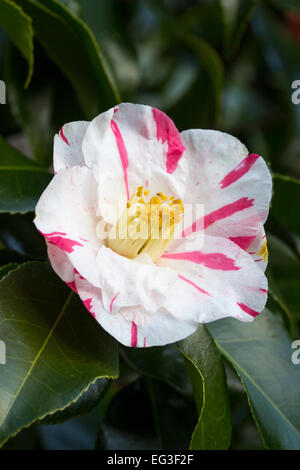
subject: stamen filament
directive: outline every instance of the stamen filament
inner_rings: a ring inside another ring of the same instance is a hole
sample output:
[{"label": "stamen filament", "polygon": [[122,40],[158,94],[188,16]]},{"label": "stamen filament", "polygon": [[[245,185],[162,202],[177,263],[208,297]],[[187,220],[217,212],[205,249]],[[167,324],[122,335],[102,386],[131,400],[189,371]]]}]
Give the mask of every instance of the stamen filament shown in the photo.
[{"label": "stamen filament", "polygon": [[146,202],[142,196],[148,196],[151,191],[140,186],[133,194],[127,203],[126,208],[122,214],[115,227],[112,227],[109,233],[107,243],[112,250],[123,256],[130,258],[134,258],[142,253],[148,254],[154,262],[162,255],[173,238],[175,227],[181,220],[183,211],[183,205],[181,200],[177,199],[173,196],[170,198],[162,192],[157,193]]}]

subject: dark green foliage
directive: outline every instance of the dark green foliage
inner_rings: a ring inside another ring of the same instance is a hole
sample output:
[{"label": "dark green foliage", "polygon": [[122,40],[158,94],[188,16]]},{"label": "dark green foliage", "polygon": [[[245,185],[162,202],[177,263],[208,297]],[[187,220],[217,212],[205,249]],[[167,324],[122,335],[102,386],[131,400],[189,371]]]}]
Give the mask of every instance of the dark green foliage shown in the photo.
[{"label": "dark green foliage", "polygon": [[[53,431],[72,418],[69,428],[87,432],[79,415],[87,414],[92,448],[101,449],[300,449],[300,366],[292,362],[292,341],[300,338],[300,106],[292,102],[292,82],[300,79],[300,9],[298,0],[205,0],[199,1],[117,0],[0,0],[0,78],[7,84],[7,105],[0,105],[0,339],[6,341],[6,364],[0,364],[0,445],[5,449],[39,449],[45,447],[43,425],[48,423]],[[37,200],[52,177],[53,136],[65,122],[89,119],[122,101],[155,105],[169,114],[180,130],[197,127],[218,129],[239,137],[252,152],[261,154],[269,164],[273,175],[273,199],[267,229],[270,256],[268,268],[269,292],[268,308],[252,323],[246,324],[227,318],[199,328],[195,334],[176,345],[142,350],[122,347],[97,324],[76,296],[54,273],[48,263],[44,240],[32,223]]]}]

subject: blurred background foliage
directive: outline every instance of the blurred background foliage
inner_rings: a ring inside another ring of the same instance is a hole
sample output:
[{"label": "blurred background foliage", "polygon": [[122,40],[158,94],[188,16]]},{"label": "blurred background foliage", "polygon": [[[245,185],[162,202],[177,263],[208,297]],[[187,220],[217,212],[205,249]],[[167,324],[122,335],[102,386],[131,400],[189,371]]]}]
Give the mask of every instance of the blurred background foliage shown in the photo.
[{"label": "blurred background foliage", "polygon": [[[296,0],[59,0],[0,0],[0,78],[6,82],[7,104],[0,107],[0,276],[5,281],[5,275],[26,261],[38,262],[46,260],[45,244],[32,223],[34,207],[40,194],[51,178],[52,144],[54,135],[64,123],[75,120],[90,119],[121,101],[149,104],[165,111],[174,121],[179,130],[194,128],[214,128],[230,133],[245,143],[250,151],[261,154],[270,166],[274,179],[274,195],[267,227],[270,254],[268,271],[270,294],[268,306],[279,328],[274,334],[267,317],[259,326],[266,337],[266,347],[278,347],[278,362],[282,351],[289,359],[291,352],[289,339],[299,338],[300,304],[300,105],[292,104],[293,82],[300,79],[300,3]],[[35,448],[114,449],[188,448],[191,435],[199,417],[193,397],[198,384],[181,353],[172,346],[163,351],[159,348],[145,352],[120,350],[120,377],[95,393],[87,406],[53,420],[51,427],[35,417],[36,423],[5,443],[5,449]],[[279,419],[280,397],[271,412],[252,388],[255,378],[250,378],[251,363],[244,378],[234,348],[224,351],[221,331],[209,330],[224,359],[230,406],[232,437],[226,442],[207,443],[208,448],[229,447],[235,449],[300,448],[300,408],[291,424],[287,405],[283,411],[285,425]],[[277,362],[275,357],[272,364],[265,362],[265,371],[282,367],[282,374],[289,370],[284,387],[300,386],[298,369]],[[250,331],[248,356],[261,352],[260,345],[252,342]],[[297,406],[296,391],[294,397],[287,397],[286,403]],[[195,433],[192,448],[202,448]],[[264,382],[264,394],[275,401]],[[68,418],[88,411],[88,413],[64,422]],[[268,344],[272,335],[276,342]],[[202,381],[210,380],[202,373]],[[198,364],[207,367],[198,357]],[[200,396],[200,411],[204,401]],[[288,420],[290,428],[285,429]]]}]

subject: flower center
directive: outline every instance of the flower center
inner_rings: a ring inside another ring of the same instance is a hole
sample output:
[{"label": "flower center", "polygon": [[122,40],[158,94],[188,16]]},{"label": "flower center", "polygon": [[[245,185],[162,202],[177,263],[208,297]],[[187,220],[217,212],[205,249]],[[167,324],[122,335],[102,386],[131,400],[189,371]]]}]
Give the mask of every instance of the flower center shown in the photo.
[{"label": "flower center", "polygon": [[109,231],[107,243],[112,250],[121,255],[130,258],[134,258],[142,253],[147,254],[151,257],[154,262],[161,256],[174,236],[174,231],[176,226],[181,220],[184,209],[181,200],[170,197],[161,192],[154,195],[150,196],[150,191],[141,186],[136,189],[128,202],[125,210],[113,228]]}]

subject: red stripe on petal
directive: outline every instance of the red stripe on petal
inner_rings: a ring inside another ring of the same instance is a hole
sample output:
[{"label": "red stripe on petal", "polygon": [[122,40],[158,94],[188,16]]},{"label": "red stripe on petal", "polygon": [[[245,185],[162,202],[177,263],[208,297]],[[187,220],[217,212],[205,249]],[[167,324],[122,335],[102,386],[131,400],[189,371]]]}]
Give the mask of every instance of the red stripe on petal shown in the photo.
[{"label": "red stripe on petal", "polygon": [[131,331],[131,345],[132,347],[136,347],[137,345],[137,325],[132,320]]},{"label": "red stripe on petal", "polygon": [[129,194],[128,182],[127,169],[129,164],[128,159],[128,155],[126,147],[121,133],[118,126],[114,120],[111,120],[111,128],[114,134],[116,141],[119,153],[123,171],[123,174],[126,191],[128,201],[130,197]]},{"label": "red stripe on petal", "polygon": [[259,290],[264,293],[267,294],[268,294],[268,290],[260,288]]},{"label": "red stripe on petal", "polygon": [[260,156],[256,154],[250,154],[235,167],[232,171],[227,174],[223,180],[219,183],[222,189],[226,188],[239,179],[248,172]]},{"label": "red stripe on petal", "polygon": [[203,265],[209,269],[226,271],[235,270],[239,270],[239,267],[235,265],[235,260],[227,257],[227,256],[221,253],[203,253],[199,251],[189,251],[191,252],[173,253],[163,253],[162,258],[187,261]]},{"label": "red stripe on petal", "polygon": [[246,196],[232,203],[228,204],[205,216],[204,217],[204,229],[216,222],[223,219],[228,217],[238,212],[253,206],[254,199],[249,200]]},{"label": "red stripe on petal", "polygon": [[92,304],[91,306],[92,300],[92,298],[87,298],[89,299],[83,300],[83,303],[88,311],[91,313],[94,318],[95,318],[95,314],[92,310]]},{"label": "red stripe on petal", "polygon": [[110,313],[112,313],[113,305],[116,299],[120,293],[119,291],[112,299],[110,303]]},{"label": "red stripe on petal", "polygon": [[65,282],[74,292],[78,293],[76,286],[74,281],[70,282]]},{"label": "red stripe on petal", "polygon": [[259,312],[256,311],[252,309],[245,304],[243,303],[237,303],[237,304],[242,310],[248,314],[253,317],[255,317],[259,315]]},{"label": "red stripe on petal", "polygon": [[206,291],[188,279],[181,275],[178,275],[179,278],[184,281],[191,285],[200,292],[207,295],[211,297],[211,294],[210,294]]},{"label": "red stripe on petal", "polygon": [[78,275],[80,279],[85,280],[87,280],[76,270],[78,269],[74,268],[74,274],[77,274]]},{"label": "red stripe on petal", "polygon": [[68,253],[70,253],[74,251],[74,247],[77,246],[83,246],[82,244],[74,240],[69,239],[64,237],[66,234],[62,232],[60,232],[44,233],[40,232],[50,243],[55,245],[62,249],[64,251]]},{"label": "red stripe on petal", "polygon": [[64,127],[62,127],[59,132],[59,134],[62,140],[69,146],[70,146],[70,144],[64,133],[63,128]]},{"label": "red stripe on petal", "polygon": [[243,197],[236,201],[228,204],[202,217],[196,221],[189,227],[182,232],[182,237],[186,237],[192,233],[201,230],[205,229],[214,223],[218,221],[228,217],[236,213],[246,209],[252,207],[255,199],[248,199],[247,197]]},{"label": "red stripe on petal", "polygon": [[153,116],[156,126],[157,133],[156,134],[157,140],[161,139],[162,143],[167,142],[168,146],[166,162],[166,167],[167,173],[173,173],[176,169],[179,161],[185,149],[182,143],[180,135],[175,125],[171,119],[163,112],[155,108],[152,108]]},{"label": "red stripe on petal", "polygon": [[257,237],[253,236],[242,236],[238,237],[229,237],[229,239],[238,245],[241,249],[246,250],[252,243],[255,239]]}]

